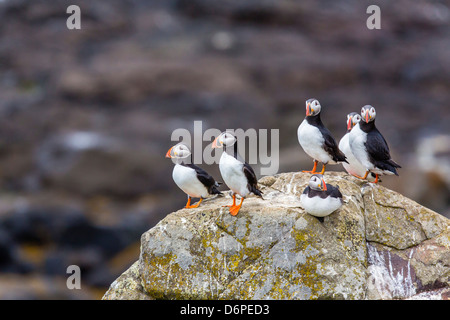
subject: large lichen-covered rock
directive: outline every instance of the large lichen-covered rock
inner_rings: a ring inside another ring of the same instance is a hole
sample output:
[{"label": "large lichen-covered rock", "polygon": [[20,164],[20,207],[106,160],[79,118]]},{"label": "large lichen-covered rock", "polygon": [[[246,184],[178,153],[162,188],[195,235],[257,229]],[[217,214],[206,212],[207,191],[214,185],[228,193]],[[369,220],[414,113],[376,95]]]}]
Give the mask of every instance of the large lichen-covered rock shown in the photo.
[{"label": "large lichen-covered rock", "polygon": [[249,196],[236,217],[231,216],[223,206],[231,204],[230,196],[209,199],[196,209],[183,209],[170,214],[142,236],[140,258],[134,265],[113,283],[103,298],[108,299],[355,299],[390,299],[414,297],[425,291],[438,290],[439,294],[429,296],[444,298],[449,296],[450,278],[450,220],[380,185],[370,184],[342,173],[329,172],[324,175],[327,182],[339,186],[345,202],[341,209],[324,218],[323,222],[303,210],[298,198],[309,180],[309,175],[302,173],[285,173],[262,178],[260,182],[265,200]]}]

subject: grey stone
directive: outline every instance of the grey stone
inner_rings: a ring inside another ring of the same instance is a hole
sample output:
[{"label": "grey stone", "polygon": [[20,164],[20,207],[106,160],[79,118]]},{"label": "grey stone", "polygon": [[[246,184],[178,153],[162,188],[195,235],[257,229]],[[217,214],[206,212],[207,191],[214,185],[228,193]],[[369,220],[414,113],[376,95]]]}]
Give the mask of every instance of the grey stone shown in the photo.
[{"label": "grey stone", "polygon": [[[134,288],[149,297],[168,299],[395,299],[427,297],[422,292],[449,287],[450,263],[450,223],[448,219],[383,186],[370,184],[342,173],[326,172],[326,182],[340,187],[344,201],[343,207],[320,221],[303,210],[298,199],[309,179],[309,175],[302,173],[284,173],[261,179],[260,183],[265,200],[255,197],[246,198],[237,217],[232,217],[224,206],[231,202],[230,196],[208,199],[197,209],[182,209],[170,214],[142,236],[140,260],[113,284],[103,299],[122,299],[136,295],[119,287]],[[447,295],[428,295],[435,298]],[[140,286],[125,284],[138,282]],[[131,271],[135,277],[127,276]]]}]

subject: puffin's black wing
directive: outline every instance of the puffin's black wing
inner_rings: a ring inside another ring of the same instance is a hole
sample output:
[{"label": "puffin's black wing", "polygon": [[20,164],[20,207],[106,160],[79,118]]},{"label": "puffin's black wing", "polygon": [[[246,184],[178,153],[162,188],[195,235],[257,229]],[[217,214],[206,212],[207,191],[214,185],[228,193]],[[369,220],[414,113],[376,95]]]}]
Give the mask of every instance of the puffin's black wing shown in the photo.
[{"label": "puffin's black wing", "polygon": [[330,131],[325,127],[321,127],[319,128],[324,138],[324,142],[323,147],[326,152],[332,157],[333,161],[340,162],[346,162],[348,163],[345,156],[341,150],[339,149],[337,144]]},{"label": "puffin's black wing", "polygon": [[367,139],[365,145],[370,161],[378,168],[384,170],[388,170],[392,172],[396,175],[398,175],[396,168],[401,168],[401,166],[394,162],[391,158],[389,148],[386,141],[380,132],[375,128],[367,133]]},{"label": "puffin's black wing", "polygon": [[255,173],[253,169],[248,163],[244,162],[243,167],[243,171],[247,179],[248,183],[248,187],[251,192],[260,197],[262,197],[262,193],[258,188],[257,183],[257,179]]},{"label": "puffin's black wing", "polygon": [[306,187],[303,192],[303,194],[304,194],[308,195],[310,188],[311,187],[307,186]]},{"label": "puffin's black wing", "polygon": [[337,144],[330,131],[326,128],[322,122],[320,117],[320,113],[315,116],[310,116],[306,117],[307,122],[311,125],[317,127],[321,133],[324,139],[323,148],[331,157],[335,162],[347,162],[345,155],[339,149]]},{"label": "puffin's black wing", "polygon": [[309,198],[318,197],[324,199],[328,197],[340,198],[342,201],[342,195],[339,189],[339,188],[329,184],[326,184],[328,190],[324,191],[311,189],[308,185],[303,192],[303,194],[306,194]]},{"label": "puffin's black wing", "polygon": [[342,195],[340,191],[338,186],[334,186],[326,183],[327,189],[326,193],[328,197],[329,196],[336,198],[340,198],[342,202]]},{"label": "puffin's black wing", "polygon": [[212,194],[222,194],[217,188],[219,184],[214,179],[214,178],[201,168],[193,164],[183,164],[186,166],[191,168],[195,170],[198,180],[207,188],[209,193]]}]

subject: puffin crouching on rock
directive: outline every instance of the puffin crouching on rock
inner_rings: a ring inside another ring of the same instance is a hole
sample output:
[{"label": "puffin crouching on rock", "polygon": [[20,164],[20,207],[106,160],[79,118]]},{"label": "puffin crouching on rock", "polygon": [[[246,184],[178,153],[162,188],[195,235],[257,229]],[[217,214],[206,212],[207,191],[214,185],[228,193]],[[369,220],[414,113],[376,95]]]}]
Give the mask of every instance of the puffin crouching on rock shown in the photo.
[{"label": "puffin crouching on rock", "polygon": [[[166,155],[167,158],[173,158],[177,160],[173,170],[172,176],[174,181],[180,189],[184,191],[189,196],[185,208],[197,208],[204,198],[213,195],[222,195],[222,193],[217,189],[221,183],[215,181],[213,177],[204,170],[193,164],[186,162],[187,158],[192,155],[189,149],[185,144],[178,144],[169,149]],[[195,205],[191,205],[191,198],[200,198],[199,202]]]},{"label": "puffin crouching on rock", "polygon": [[347,162],[345,155],[340,151],[336,142],[331,133],[323,124],[320,117],[321,105],[317,99],[310,99],[306,101],[306,117],[300,125],[297,132],[299,142],[304,151],[312,158],[314,159],[314,165],[312,171],[304,171],[302,172],[316,173],[317,166],[318,162],[321,162],[323,166],[320,173],[323,174],[327,164],[336,164],[339,162]]},{"label": "puffin crouching on rock", "polygon": [[300,200],[306,212],[317,217],[324,217],[329,215],[341,207],[343,203],[342,196],[339,188],[325,183],[323,175],[319,174],[313,174],[311,177],[308,185],[300,197]]},{"label": "puffin crouching on rock", "polygon": [[[224,148],[224,151],[221,156],[219,163],[219,169],[225,184],[229,187],[232,192],[233,202],[231,206],[229,206],[229,213],[234,216],[237,215],[241,207],[245,197],[252,193],[262,198],[262,193],[258,188],[256,175],[252,167],[241,158],[237,151],[237,140],[235,136],[229,132],[223,132],[215,139],[212,145],[212,148]],[[241,197],[240,205],[236,205],[236,193]]]}]

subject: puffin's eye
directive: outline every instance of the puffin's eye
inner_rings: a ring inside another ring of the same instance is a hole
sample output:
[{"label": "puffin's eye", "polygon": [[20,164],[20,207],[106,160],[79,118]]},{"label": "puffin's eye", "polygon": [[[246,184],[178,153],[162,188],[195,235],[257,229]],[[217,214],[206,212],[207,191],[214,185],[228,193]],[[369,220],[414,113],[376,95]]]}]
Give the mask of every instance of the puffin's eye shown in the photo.
[{"label": "puffin's eye", "polygon": [[374,114],[375,113],[375,109],[373,107],[370,109],[370,113]]}]

